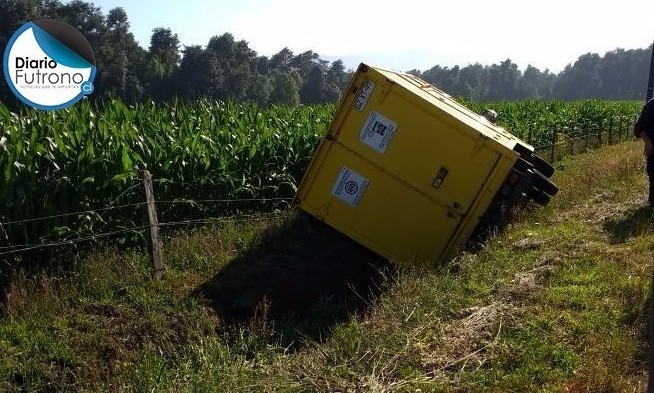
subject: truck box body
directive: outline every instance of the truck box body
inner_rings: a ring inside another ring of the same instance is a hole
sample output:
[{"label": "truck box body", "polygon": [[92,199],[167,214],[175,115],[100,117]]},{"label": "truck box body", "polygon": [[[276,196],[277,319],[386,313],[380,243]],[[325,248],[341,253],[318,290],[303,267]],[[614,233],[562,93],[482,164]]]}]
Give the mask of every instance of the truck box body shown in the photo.
[{"label": "truck box body", "polygon": [[448,95],[412,75],[360,64],[323,140],[317,150],[297,192],[296,201],[303,210],[386,258],[401,264],[428,263],[440,262],[453,256],[469,238],[520,156],[513,148],[517,143],[526,144],[455,101]]}]

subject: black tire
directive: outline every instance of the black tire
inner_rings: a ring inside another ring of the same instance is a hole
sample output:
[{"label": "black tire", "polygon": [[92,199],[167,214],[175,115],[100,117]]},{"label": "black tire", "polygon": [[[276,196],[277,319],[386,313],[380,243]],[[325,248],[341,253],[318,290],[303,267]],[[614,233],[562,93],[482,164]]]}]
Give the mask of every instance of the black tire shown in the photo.
[{"label": "black tire", "polygon": [[549,180],[549,178],[537,170],[534,170],[534,174],[531,181],[532,186],[538,190],[543,192],[551,196],[555,196],[558,191],[558,187],[553,182]]},{"label": "black tire", "polygon": [[548,178],[554,174],[554,167],[546,161],[544,160],[527,147],[519,143],[514,146],[514,151],[518,152],[522,158],[532,164],[536,170],[540,172]]},{"label": "black tire", "polygon": [[539,191],[535,192],[531,195],[531,199],[535,202],[540,205],[545,206],[550,202],[550,196],[546,194],[543,192],[537,192]]},{"label": "black tire", "polygon": [[544,175],[549,178],[554,174],[555,170],[553,166],[549,163],[536,154],[532,154],[531,160],[530,161],[536,170],[540,172]]},{"label": "black tire", "polygon": [[520,154],[526,160],[531,162],[529,159],[533,152],[526,146],[519,143],[518,143],[514,146],[513,150]]},{"label": "black tire", "polygon": [[526,160],[521,156],[520,156],[513,167],[519,172],[523,174],[527,172],[526,171],[531,169],[533,171],[534,167],[530,162]]}]

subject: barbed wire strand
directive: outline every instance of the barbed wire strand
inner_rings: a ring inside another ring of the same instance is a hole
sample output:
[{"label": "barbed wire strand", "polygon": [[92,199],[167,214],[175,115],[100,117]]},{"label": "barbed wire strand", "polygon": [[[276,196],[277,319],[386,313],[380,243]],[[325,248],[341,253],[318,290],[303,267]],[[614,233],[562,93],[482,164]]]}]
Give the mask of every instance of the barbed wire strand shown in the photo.
[{"label": "barbed wire strand", "polygon": [[38,221],[46,220],[54,218],[65,217],[75,215],[85,214],[98,212],[102,212],[115,209],[126,208],[124,207],[141,206],[147,204],[147,202],[140,202],[138,203],[121,205],[117,206],[107,207],[96,209],[80,211],[55,215],[45,216],[20,220],[6,222],[0,223],[0,226],[7,226],[22,223]]},{"label": "barbed wire strand", "polygon": [[161,227],[178,226],[194,224],[207,224],[214,223],[237,222],[241,222],[260,221],[269,219],[273,219],[283,217],[287,213],[282,212],[278,213],[272,213],[256,215],[250,215],[230,217],[216,218],[210,218],[191,220],[185,220],[181,221],[160,223],[159,226]]},{"label": "barbed wire strand", "polygon": [[254,198],[232,199],[215,199],[193,200],[188,199],[168,200],[156,200],[154,204],[163,204],[186,203],[219,203],[242,202],[258,202],[281,201],[290,201],[294,198],[283,198]]},{"label": "barbed wire strand", "polygon": [[[7,226],[24,223],[47,220],[49,219],[63,217],[100,212],[122,208],[140,206],[146,205],[149,202],[140,202],[138,203],[128,204],[116,206],[112,206],[96,209],[73,212],[56,215],[45,216],[5,222],[0,222],[0,226]],[[190,200],[186,199],[182,200],[167,200],[155,201],[155,204],[168,204],[185,203],[189,204],[196,203],[224,203],[247,202],[258,202],[281,201],[289,201],[293,198],[247,198],[245,199],[216,199],[194,200]]]},{"label": "barbed wire strand", "polygon": [[117,197],[113,200],[109,202],[109,206],[111,206],[123,196],[130,191],[135,188],[141,186],[143,181],[142,179],[137,179],[137,183],[129,187],[124,191]]},{"label": "barbed wire strand", "polygon": [[6,247],[2,247],[3,249],[14,248],[18,248],[7,251],[0,252],[0,255],[12,254],[25,251],[51,247],[70,244],[75,244],[91,240],[112,236],[117,234],[146,229],[151,226],[143,226],[141,227],[137,227],[109,232],[90,236],[58,241],[49,243],[20,245]]},{"label": "barbed wire strand", "polygon": [[[48,243],[41,243],[14,245],[0,247],[0,250],[9,250],[0,252],[0,256],[10,254],[31,250],[56,246],[70,244],[74,244],[82,242],[115,235],[117,234],[148,229],[154,225],[146,225],[142,226],[125,229],[72,239],[64,240]],[[187,220],[183,221],[159,223],[158,227],[176,226],[205,223],[238,222],[258,221],[282,217],[284,216],[284,212],[276,213],[264,213],[238,216],[228,217],[219,217],[194,220]]]}]

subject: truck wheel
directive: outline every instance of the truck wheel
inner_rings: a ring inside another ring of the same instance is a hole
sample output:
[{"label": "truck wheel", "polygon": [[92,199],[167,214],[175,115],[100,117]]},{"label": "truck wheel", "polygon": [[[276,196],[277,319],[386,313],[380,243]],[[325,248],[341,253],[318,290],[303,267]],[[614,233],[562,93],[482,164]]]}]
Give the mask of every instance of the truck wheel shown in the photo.
[{"label": "truck wheel", "polygon": [[526,160],[521,156],[520,156],[517,161],[514,167],[518,172],[522,173],[526,173],[527,170],[534,169],[534,167],[530,162]]},{"label": "truck wheel", "polygon": [[513,150],[520,154],[525,159],[529,161],[530,160],[527,158],[531,156],[533,152],[526,146],[519,143],[518,143],[514,146]]},{"label": "truck wheel", "polygon": [[532,183],[533,187],[551,196],[555,196],[558,191],[558,187],[546,176],[537,170],[534,170],[534,175],[532,178]]},{"label": "truck wheel", "polygon": [[545,206],[550,202],[550,196],[541,191],[539,192],[534,192],[531,196],[532,200],[540,205]]},{"label": "truck wheel", "polygon": [[532,156],[530,162],[535,166],[533,167],[544,175],[549,178],[554,174],[554,167],[549,163],[537,155],[532,153]]},{"label": "truck wheel", "polygon": [[540,172],[548,178],[552,176],[554,172],[554,167],[549,163],[537,155],[531,150],[518,142],[515,146],[513,150],[519,153],[523,159],[527,161],[533,165],[535,169]]}]

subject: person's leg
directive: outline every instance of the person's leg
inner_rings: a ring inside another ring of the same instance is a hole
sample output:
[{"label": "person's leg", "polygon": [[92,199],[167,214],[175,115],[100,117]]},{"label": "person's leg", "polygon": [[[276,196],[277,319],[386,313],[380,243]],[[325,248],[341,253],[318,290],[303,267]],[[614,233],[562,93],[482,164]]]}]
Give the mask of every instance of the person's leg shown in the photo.
[{"label": "person's leg", "polygon": [[648,175],[649,181],[649,189],[648,200],[650,205],[654,206],[654,153],[647,158],[646,170]]}]

